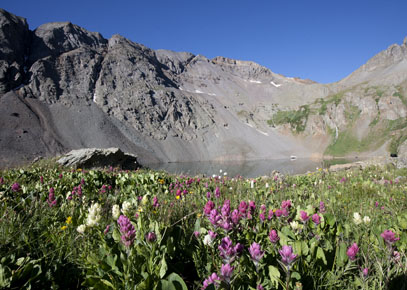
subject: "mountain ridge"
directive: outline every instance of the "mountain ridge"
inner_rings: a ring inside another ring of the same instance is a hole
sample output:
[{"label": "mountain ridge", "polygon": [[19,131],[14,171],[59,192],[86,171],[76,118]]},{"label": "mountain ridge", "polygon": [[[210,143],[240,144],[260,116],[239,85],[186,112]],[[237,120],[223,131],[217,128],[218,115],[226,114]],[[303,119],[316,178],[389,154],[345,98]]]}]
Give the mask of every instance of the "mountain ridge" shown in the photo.
[{"label": "mountain ridge", "polygon": [[[322,155],[338,138],[331,135],[330,130],[345,132],[350,124],[344,116],[355,106],[362,112],[364,99],[370,98],[370,86],[386,86],[382,94],[402,94],[407,77],[405,45],[395,47],[391,53],[384,52],[342,80],[331,84],[320,84],[312,81],[286,77],[254,62],[237,60],[219,56],[211,59],[187,52],[176,52],[168,50],[154,50],[118,35],[106,39],[99,33],[89,31],[69,22],[45,23],[33,31],[29,30],[26,21],[0,9],[0,40],[7,45],[0,49],[0,101],[15,102],[14,108],[22,106],[26,100],[36,103],[39,111],[31,113],[10,112],[10,108],[0,108],[0,126],[5,129],[0,132],[0,155],[6,165],[33,159],[39,155],[49,156],[84,147],[116,147],[139,156],[141,163],[156,162],[271,159],[288,158],[292,155],[305,158]],[[298,119],[275,123],[273,118],[291,111]],[[404,118],[404,114],[389,113],[393,108],[382,106],[381,115]],[[346,99],[351,90],[358,95],[358,102]],[[369,75],[364,72],[376,62],[380,64]],[[339,103],[328,101],[337,94],[342,94]],[[37,119],[39,115],[44,116],[30,128],[28,120]],[[395,96],[404,109],[403,98]],[[49,137],[37,142],[42,133]],[[329,106],[324,112],[321,100]],[[7,33],[7,29],[13,29],[13,36]],[[367,152],[373,152],[377,149],[368,148]],[[324,114],[312,115],[318,110]],[[308,110],[306,118],[301,115]]]}]

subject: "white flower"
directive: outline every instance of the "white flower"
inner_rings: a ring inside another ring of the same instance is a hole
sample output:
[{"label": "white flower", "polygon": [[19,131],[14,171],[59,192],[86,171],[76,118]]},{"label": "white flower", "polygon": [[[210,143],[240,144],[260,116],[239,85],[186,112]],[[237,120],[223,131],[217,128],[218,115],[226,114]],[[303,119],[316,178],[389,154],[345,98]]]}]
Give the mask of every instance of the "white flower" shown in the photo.
[{"label": "white flower", "polygon": [[297,230],[301,228],[301,225],[297,222],[299,221],[293,221],[290,223],[290,227],[291,226],[293,230]]},{"label": "white flower", "polygon": [[130,209],[131,209],[132,205],[129,201],[124,201],[122,204],[122,210],[121,208],[122,213],[126,215]]},{"label": "white flower", "polygon": [[116,205],[113,205],[112,209],[112,213],[113,219],[117,220],[119,218],[120,214],[120,206],[115,204]]},{"label": "white flower", "polygon": [[84,233],[86,229],[86,225],[83,224],[77,227],[77,232],[81,234],[83,234]]},{"label": "white flower", "polygon": [[224,176],[227,176],[227,172],[224,172]]},{"label": "white flower", "polygon": [[369,216],[364,216],[363,221],[365,224],[369,224],[371,220]]},{"label": "white flower", "polygon": [[353,215],[353,220],[356,225],[358,225],[362,223],[362,219],[359,213],[357,212],[356,211]]},{"label": "white flower", "polygon": [[149,200],[147,195],[144,195],[141,201],[142,206],[143,205],[146,205],[147,204]]},{"label": "white flower", "polygon": [[205,244],[203,245],[212,245],[213,241],[212,237],[208,234],[204,237],[203,243]]},{"label": "white flower", "polygon": [[266,188],[269,188],[269,183],[266,183]]},{"label": "white flower", "polygon": [[91,205],[88,211],[89,211],[88,216],[86,221],[86,225],[90,227],[92,227],[96,225],[98,225],[98,223],[101,217],[100,214],[101,210],[101,206],[97,203],[95,203]]},{"label": "white flower", "polygon": [[219,172],[222,173],[222,169],[221,168]]}]

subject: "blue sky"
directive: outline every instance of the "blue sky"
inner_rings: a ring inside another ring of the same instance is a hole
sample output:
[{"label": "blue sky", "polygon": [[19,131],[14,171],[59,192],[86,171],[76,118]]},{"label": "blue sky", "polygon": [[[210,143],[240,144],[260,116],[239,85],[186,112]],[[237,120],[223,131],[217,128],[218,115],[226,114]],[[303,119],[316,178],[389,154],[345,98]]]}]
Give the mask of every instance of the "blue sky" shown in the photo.
[{"label": "blue sky", "polygon": [[91,31],[99,31],[106,39],[117,33],[153,49],[163,48],[178,51],[187,51],[209,57],[222,56],[237,59],[254,61],[269,68],[274,72],[293,77],[307,78],[323,83],[338,81],[362,65],[370,58],[394,43],[401,44],[407,33],[407,0],[345,0],[339,1],[335,0],[283,0],[279,1],[269,0],[198,0],[146,0],[142,1],[134,0],[99,1],[87,0],[77,1],[39,0],[35,1],[3,0],[0,7],[20,16],[27,18],[31,30],[46,22],[59,21],[70,21]]}]

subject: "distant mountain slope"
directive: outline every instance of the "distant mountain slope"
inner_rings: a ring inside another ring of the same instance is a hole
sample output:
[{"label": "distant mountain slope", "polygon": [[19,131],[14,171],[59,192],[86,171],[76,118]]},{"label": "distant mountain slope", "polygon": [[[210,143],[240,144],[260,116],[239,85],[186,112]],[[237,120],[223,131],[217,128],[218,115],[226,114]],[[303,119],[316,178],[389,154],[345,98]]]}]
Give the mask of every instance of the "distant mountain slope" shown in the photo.
[{"label": "distant mountain slope", "polygon": [[[342,130],[340,104],[328,101],[336,94],[343,96],[352,92],[361,97],[368,86],[377,86],[381,84],[402,89],[407,78],[406,57],[406,46],[393,45],[389,52],[383,52],[348,77],[338,83],[323,85],[307,80],[286,77],[275,73],[256,63],[219,57],[212,59],[186,52],[176,52],[165,50],[153,50],[117,35],[105,40],[99,33],[88,31],[69,22],[47,23],[30,32],[26,20],[0,9],[0,100],[3,105],[4,116],[0,117],[0,152],[3,162],[10,164],[31,159],[38,155],[53,155],[72,149],[84,147],[119,147],[125,151],[138,154],[142,162],[288,158],[292,155],[300,157],[320,156],[335,140],[329,130]],[[303,130],[292,130],[292,120],[274,122],[275,117],[301,110],[296,121]],[[35,104],[40,112],[28,109],[27,104]],[[20,128],[32,133],[15,135]],[[325,101],[328,106],[325,111],[320,108]],[[314,117],[313,112],[318,109],[321,113]],[[304,112],[308,114],[306,119],[300,119]],[[21,116],[25,114],[27,118],[16,118],[15,114]],[[307,113],[306,107],[311,107],[311,111]]]}]

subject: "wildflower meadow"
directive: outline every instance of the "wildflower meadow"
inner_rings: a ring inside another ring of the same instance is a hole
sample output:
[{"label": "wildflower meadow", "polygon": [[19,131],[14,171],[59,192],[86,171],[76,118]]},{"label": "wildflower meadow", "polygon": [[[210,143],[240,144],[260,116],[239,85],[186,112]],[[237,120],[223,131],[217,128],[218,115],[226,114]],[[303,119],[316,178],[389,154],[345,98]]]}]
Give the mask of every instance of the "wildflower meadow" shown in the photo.
[{"label": "wildflower meadow", "polygon": [[390,167],[376,167],[334,173],[321,169],[309,174],[286,176],[277,173],[270,177],[250,179],[219,173],[211,177],[176,176],[167,173],[144,170],[124,171],[115,169],[95,170],[72,169],[55,166],[37,166],[0,172],[0,288],[17,289],[237,289],[407,289],[407,170]]}]

